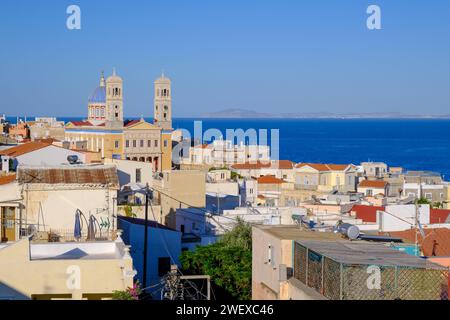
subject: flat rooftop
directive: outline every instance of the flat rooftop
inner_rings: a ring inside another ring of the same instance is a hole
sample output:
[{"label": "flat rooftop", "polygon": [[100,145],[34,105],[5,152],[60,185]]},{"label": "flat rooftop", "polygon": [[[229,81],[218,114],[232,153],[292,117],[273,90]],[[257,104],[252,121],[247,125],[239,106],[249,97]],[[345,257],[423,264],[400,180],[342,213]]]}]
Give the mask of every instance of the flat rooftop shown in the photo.
[{"label": "flat rooftop", "polygon": [[303,239],[308,240],[329,241],[327,242],[342,240],[342,235],[330,232],[314,231],[302,229],[298,226],[294,225],[261,225],[259,226],[255,226],[253,227],[264,231],[269,234],[279,239],[284,240],[298,240]]},{"label": "flat rooftop", "polygon": [[30,244],[30,254],[31,260],[100,260],[109,259],[114,260],[123,258],[123,254],[114,241],[104,241],[98,242],[82,242],[54,243]]}]

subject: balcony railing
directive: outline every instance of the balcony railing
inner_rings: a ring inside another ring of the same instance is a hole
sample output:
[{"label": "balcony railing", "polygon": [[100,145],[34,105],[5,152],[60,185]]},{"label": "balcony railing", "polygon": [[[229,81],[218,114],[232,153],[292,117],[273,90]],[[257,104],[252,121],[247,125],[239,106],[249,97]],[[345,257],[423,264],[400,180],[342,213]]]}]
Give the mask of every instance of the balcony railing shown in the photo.
[{"label": "balcony railing", "polygon": [[22,232],[22,236],[32,236],[32,242],[38,243],[55,242],[82,242],[105,241],[112,241],[116,239],[118,234],[116,230],[97,230],[94,236],[90,240],[88,237],[87,230],[82,230],[80,238],[75,238],[74,231],[73,229],[51,229],[47,231],[36,231],[32,233],[26,231]]}]

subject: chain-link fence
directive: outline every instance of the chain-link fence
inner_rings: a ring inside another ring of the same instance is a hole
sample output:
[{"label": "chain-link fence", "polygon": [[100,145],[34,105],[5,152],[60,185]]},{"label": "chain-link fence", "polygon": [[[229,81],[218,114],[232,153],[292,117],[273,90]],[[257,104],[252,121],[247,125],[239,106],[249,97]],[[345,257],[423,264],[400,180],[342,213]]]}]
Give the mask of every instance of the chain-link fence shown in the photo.
[{"label": "chain-link fence", "polygon": [[356,264],[342,263],[308,248],[296,242],[294,248],[294,277],[309,287],[313,288],[327,298],[333,300],[448,300],[448,293],[449,269],[430,264],[425,268],[406,266],[386,266],[374,264]]}]

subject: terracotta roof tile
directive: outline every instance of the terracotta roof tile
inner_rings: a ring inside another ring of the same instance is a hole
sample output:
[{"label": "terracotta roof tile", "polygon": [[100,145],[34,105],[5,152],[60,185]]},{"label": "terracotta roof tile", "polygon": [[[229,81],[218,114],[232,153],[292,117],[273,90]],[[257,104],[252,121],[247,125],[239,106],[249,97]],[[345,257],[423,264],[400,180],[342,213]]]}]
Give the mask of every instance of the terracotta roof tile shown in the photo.
[{"label": "terracotta roof tile", "polygon": [[93,124],[91,122],[87,121],[71,121],[70,123],[76,126],[93,126]]},{"label": "terracotta roof tile", "polygon": [[124,126],[127,127],[134,125],[140,122],[142,120],[127,120],[129,121],[125,121]]},{"label": "terracotta roof tile", "polygon": [[363,220],[363,222],[375,223],[376,221],[376,212],[379,211],[384,211],[386,207],[378,206],[357,205],[354,205],[350,211],[351,212],[355,214],[357,219],[359,219]]},{"label": "terracotta roof tile", "polygon": [[450,217],[449,218],[450,212],[450,210],[440,209],[436,209],[430,208],[430,223],[432,224],[441,223],[445,223]]},{"label": "terracotta roof tile", "polygon": [[268,175],[266,176],[262,176],[257,179],[257,182],[260,184],[281,184],[285,182],[284,180],[276,178],[276,177],[272,175]]},{"label": "terracotta roof tile", "polygon": [[19,145],[0,151],[0,155],[4,155],[12,157],[15,157],[28,153],[47,147],[51,145],[51,143],[37,142],[31,142]]},{"label": "terracotta roof tile", "polygon": [[[418,236],[419,244],[422,250],[424,255],[428,257],[433,256],[450,256],[450,229],[444,228],[436,228],[432,229],[424,229],[425,237],[423,239],[419,231]],[[409,229],[411,230],[400,231],[385,233],[391,236],[402,238],[404,242],[415,243],[416,235],[416,229]]]},{"label": "terracotta roof tile", "polygon": [[294,167],[294,162],[293,162],[289,160],[278,160],[280,161],[266,162],[262,162],[258,161],[253,163],[249,162],[245,163],[235,164],[231,166],[233,169],[242,170],[263,169],[264,168],[280,169],[285,170],[293,169]]},{"label": "terracotta roof tile", "polygon": [[16,175],[14,174],[12,175],[0,176],[0,185],[4,185],[14,182],[16,179]]},{"label": "terracotta roof tile", "polygon": [[381,180],[364,180],[360,182],[359,187],[377,188],[385,188],[388,183],[388,182]]}]

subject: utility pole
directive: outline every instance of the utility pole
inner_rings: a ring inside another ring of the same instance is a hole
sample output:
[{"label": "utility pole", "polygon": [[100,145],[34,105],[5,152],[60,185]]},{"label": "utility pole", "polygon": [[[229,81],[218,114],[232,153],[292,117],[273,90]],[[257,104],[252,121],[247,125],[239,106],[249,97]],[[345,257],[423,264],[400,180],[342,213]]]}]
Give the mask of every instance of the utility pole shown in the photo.
[{"label": "utility pole", "polygon": [[148,184],[145,189],[145,217],[144,236],[143,257],[143,283],[144,293],[145,293],[147,286],[147,270],[148,240],[148,216],[149,196],[149,191]]}]

